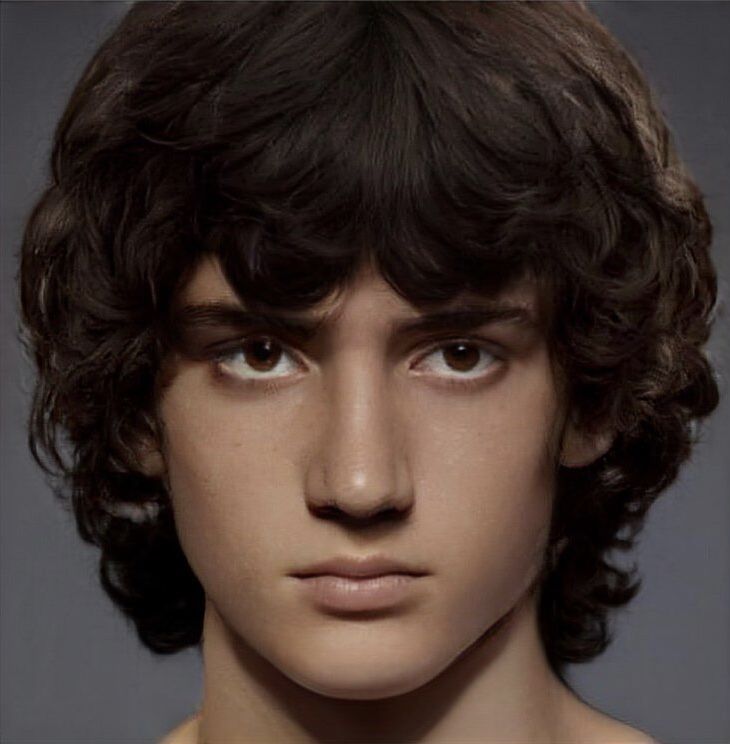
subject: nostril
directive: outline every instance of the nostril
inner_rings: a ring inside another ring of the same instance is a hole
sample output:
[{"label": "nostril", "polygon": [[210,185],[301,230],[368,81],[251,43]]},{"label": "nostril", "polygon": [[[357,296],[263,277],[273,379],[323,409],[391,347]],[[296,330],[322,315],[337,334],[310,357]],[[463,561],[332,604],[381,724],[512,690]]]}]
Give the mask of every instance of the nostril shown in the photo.
[{"label": "nostril", "polygon": [[326,506],[317,507],[315,510],[318,516],[326,518],[331,518],[337,516],[342,510],[338,507],[333,505],[324,505]]},{"label": "nostril", "polygon": [[397,519],[403,519],[411,509],[404,510],[391,506],[364,511],[339,507],[335,505],[316,506],[311,510],[317,517],[328,520],[335,520],[351,529],[363,529],[375,525],[388,522]]}]

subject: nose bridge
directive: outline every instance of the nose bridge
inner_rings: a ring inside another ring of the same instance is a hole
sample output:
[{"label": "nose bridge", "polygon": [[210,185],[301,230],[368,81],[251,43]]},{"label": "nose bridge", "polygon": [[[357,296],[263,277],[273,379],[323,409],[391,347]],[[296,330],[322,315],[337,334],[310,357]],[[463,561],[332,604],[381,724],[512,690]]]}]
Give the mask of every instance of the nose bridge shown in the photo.
[{"label": "nose bridge", "polygon": [[407,508],[411,497],[404,445],[398,413],[383,365],[373,358],[365,359],[362,349],[340,360],[325,382],[326,415],[323,423],[324,431],[313,465],[317,472],[311,475],[309,496],[314,505],[333,505],[354,516],[369,516],[379,511],[393,508],[400,510]]}]

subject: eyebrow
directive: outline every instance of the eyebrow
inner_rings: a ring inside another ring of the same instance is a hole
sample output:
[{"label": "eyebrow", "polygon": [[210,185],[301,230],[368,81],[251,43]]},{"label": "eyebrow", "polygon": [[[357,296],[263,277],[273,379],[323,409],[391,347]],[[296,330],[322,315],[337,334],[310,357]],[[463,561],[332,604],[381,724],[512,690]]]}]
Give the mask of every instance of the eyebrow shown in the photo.
[{"label": "eyebrow", "polygon": [[[223,326],[237,328],[262,327],[282,332],[303,342],[311,341],[329,322],[328,316],[316,317],[276,310],[250,310],[231,302],[222,299],[184,305],[176,315],[176,324],[181,330]],[[409,318],[397,320],[391,324],[390,331],[395,334],[406,335],[443,330],[469,330],[491,323],[510,323],[534,331],[539,325],[530,306],[509,303],[484,300],[478,302],[462,302],[451,307]]]}]

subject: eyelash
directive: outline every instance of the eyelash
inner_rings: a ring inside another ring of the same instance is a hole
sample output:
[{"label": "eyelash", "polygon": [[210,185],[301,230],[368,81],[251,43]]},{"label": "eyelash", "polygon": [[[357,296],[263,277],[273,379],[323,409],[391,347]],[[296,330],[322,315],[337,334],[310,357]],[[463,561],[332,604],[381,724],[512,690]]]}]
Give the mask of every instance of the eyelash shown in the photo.
[{"label": "eyelash", "polygon": [[[216,352],[212,360],[214,371],[217,376],[228,379],[232,379],[235,383],[258,389],[265,393],[273,393],[286,386],[287,382],[281,382],[277,379],[246,379],[235,376],[222,371],[223,364],[242,352],[243,345],[248,341],[257,340],[271,340],[287,354],[300,361],[298,353],[274,335],[270,334],[254,335],[240,338],[234,346],[225,348]],[[494,344],[479,337],[466,338],[462,337],[449,337],[440,340],[426,350],[419,358],[419,362],[431,355],[435,351],[459,344],[474,346],[485,352],[497,362],[504,361],[504,357],[492,350]],[[489,365],[489,371],[477,377],[464,379],[450,377],[438,378],[437,384],[453,388],[470,389],[478,387],[484,383],[485,379],[491,376],[494,363]]]}]

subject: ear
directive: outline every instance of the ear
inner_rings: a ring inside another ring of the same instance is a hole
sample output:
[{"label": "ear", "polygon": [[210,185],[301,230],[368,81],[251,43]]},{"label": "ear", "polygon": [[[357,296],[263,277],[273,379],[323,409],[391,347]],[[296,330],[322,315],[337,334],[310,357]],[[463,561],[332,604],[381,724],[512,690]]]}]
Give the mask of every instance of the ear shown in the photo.
[{"label": "ear", "polygon": [[135,448],[135,454],[141,471],[149,477],[156,477],[163,478],[166,474],[166,465],[162,453],[156,443],[146,438]]},{"label": "ear", "polygon": [[579,428],[570,420],[565,427],[562,442],[560,464],[565,467],[583,467],[589,465],[607,452],[613,444],[615,437],[614,431],[604,430],[596,432],[589,432]]}]

